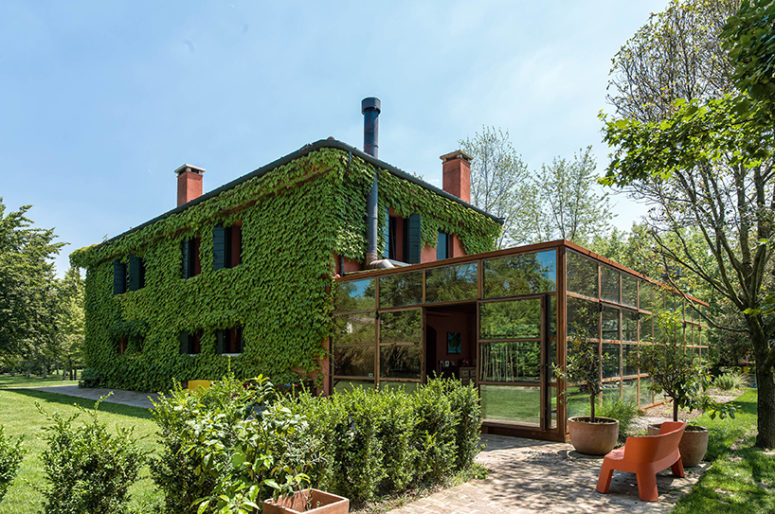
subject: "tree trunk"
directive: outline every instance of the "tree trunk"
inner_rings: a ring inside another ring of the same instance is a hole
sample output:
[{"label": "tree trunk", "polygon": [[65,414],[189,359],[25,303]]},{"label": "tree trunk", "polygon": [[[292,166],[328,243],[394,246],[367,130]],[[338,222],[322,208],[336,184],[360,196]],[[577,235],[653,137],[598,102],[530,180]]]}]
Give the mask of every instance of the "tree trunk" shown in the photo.
[{"label": "tree trunk", "polygon": [[594,423],[595,421],[595,402],[596,398],[595,395],[590,395],[590,421]]},{"label": "tree trunk", "polygon": [[757,362],[756,371],[758,395],[758,402],[757,406],[758,416],[756,446],[762,448],[775,448],[775,381],[772,368],[766,369]]},{"label": "tree trunk", "polygon": [[678,421],[678,403],[674,398],[673,400],[673,421],[676,422]]}]

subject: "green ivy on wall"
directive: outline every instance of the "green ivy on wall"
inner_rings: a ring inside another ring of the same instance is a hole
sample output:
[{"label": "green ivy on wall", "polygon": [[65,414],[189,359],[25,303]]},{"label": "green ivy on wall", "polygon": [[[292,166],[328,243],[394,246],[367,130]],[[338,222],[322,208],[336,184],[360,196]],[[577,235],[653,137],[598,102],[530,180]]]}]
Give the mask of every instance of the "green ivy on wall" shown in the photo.
[{"label": "green ivy on wall", "polygon": [[[320,148],[192,206],[102,244],[74,251],[71,257],[72,264],[86,268],[86,364],[98,372],[103,386],[146,391],[168,389],[173,377],[180,380],[220,378],[230,366],[238,377],[263,373],[279,384],[298,379],[298,373],[311,373],[319,369],[318,360],[325,356],[324,342],[331,332],[331,287],[334,268],[333,254],[364,260],[366,196],[375,170],[371,165],[339,148]],[[501,225],[490,218],[380,169],[380,205],[389,205],[401,215],[422,214],[422,243],[435,247],[437,230],[458,234],[468,254],[491,250]],[[242,263],[232,268],[213,270],[213,228],[218,222],[226,226],[242,221]],[[145,261],[145,288],[113,296],[113,259],[126,260],[131,252]],[[216,353],[216,330],[243,326],[244,352],[233,359]],[[182,279],[182,239],[200,236],[201,273],[189,279]],[[179,333],[202,331],[200,355],[179,354]],[[117,340],[121,335],[131,341],[126,353],[119,356]]]}]

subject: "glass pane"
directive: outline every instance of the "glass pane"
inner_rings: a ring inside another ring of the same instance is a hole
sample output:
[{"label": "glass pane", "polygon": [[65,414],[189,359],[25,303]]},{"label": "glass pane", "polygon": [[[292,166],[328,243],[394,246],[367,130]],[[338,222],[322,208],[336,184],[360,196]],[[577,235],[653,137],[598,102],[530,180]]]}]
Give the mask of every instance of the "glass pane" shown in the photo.
[{"label": "glass pane", "polygon": [[549,428],[553,429],[557,427],[557,388],[549,385],[548,390],[548,399],[550,407],[550,424]]},{"label": "glass pane", "polygon": [[638,368],[631,361],[636,358],[638,351],[638,345],[624,344],[622,346],[622,350],[623,358],[622,356],[623,375],[626,376],[634,375],[638,374]]},{"label": "glass pane", "polygon": [[420,310],[409,310],[411,311],[383,312],[380,315],[380,343],[421,343],[421,332],[422,318]]},{"label": "glass pane", "polygon": [[590,410],[590,396],[586,391],[582,391],[579,386],[569,386],[567,389],[567,414],[568,418],[572,417],[588,415]]},{"label": "glass pane", "polygon": [[363,310],[375,310],[375,281],[371,279],[344,282],[334,282],[334,308],[336,312],[345,312]]},{"label": "glass pane", "polygon": [[420,345],[414,344],[412,345],[394,345],[380,346],[380,376],[391,378],[420,378]]},{"label": "glass pane", "polygon": [[606,266],[601,266],[601,280],[602,292],[601,297],[609,301],[619,303],[620,299],[619,295],[620,291],[620,286],[619,282],[620,272]]},{"label": "glass pane", "polygon": [[637,394],[638,394],[637,387],[638,389],[638,379],[624,380],[622,384],[622,400],[625,402],[631,403],[637,406],[638,402]]},{"label": "glass pane", "polygon": [[645,281],[640,281],[639,288],[639,309],[644,310],[650,311],[652,308],[652,287],[650,283]]},{"label": "glass pane", "polygon": [[626,273],[621,273],[622,281],[622,298],[621,303],[629,306],[636,307],[638,298],[637,289],[637,279],[633,276]]},{"label": "glass pane", "polygon": [[706,327],[701,327],[700,330],[700,336],[699,338],[701,346],[708,346],[709,344],[709,329]]},{"label": "glass pane", "polygon": [[482,409],[484,419],[490,421],[501,421],[540,426],[540,388],[525,386],[502,386],[482,385],[480,389]]},{"label": "glass pane", "polygon": [[483,376],[485,381],[498,382],[538,382],[540,377],[540,342],[510,342],[508,343],[482,343],[482,350]]},{"label": "glass pane", "polygon": [[634,311],[622,310],[622,340],[635,342],[638,341],[638,321],[639,317],[638,313]]},{"label": "glass pane", "polygon": [[620,355],[620,346],[617,344],[603,343],[602,348],[603,355],[608,354],[608,358],[604,359],[603,366],[603,378],[611,378],[621,376],[619,375]]},{"label": "glass pane", "polygon": [[340,344],[354,344],[358,343],[367,344],[374,344],[376,336],[374,314],[361,314],[359,315],[346,315],[334,317],[334,329],[333,340],[335,345]]},{"label": "glass pane", "polygon": [[619,329],[619,309],[606,306],[604,306],[602,312],[602,338],[610,340],[620,340]]},{"label": "glass pane", "polygon": [[472,299],[478,298],[478,268],[476,263],[465,264],[426,270],[426,303]]},{"label": "glass pane", "polygon": [[569,337],[573,337],[579,335],[589,338],[597,339],[599,337],[598,330],[599,317],[598,312],[598,304],[584,300],[572,297],[567,297],[567,332]]},{"label": "glass pane", "polygon": [[375,346],[371,345],[334,345],[334,375],[368,377],[374,377],[375,353]]},{"label": "glass pane", "polygon": [[652,287],[653,291],[652,302],[652,311],[660,310],[664,309],[665,303],[665,291],[662,287],[654,285]]},{"label": "glass pane", "polygon": [[373,381],[355,380],[338,379],[334,379],[334,392],[343,392],[358,388],[369,389],[374,389],[375,385]]},{"label": "glass pane", "polygon": [[484,291],[485,297],[502,297],[555,291],[556,285],[556,250],[550,250],[536,253],[510,256],[484,261]]},{"label": "glass pane", "polygon": [[422,301],[422,272],[411,272],[407,273],[402,273],[380,277],[380,292],[379,296],[380,308],[396,307],[420,304]]},{"label": "glass pane", "polygon": [[620,384],[617,380],[616,382],[607,382],[602,385],[602,394],[604,403],[609,403],[620,399]]},{"label": "glass pane", "polygon": [[646,342],[651,341],[653,334],[653,321],[650,315],[643,314],[644,318],[641,320],[640,325],[639,340],[642,342]]},{"label": "glass pane", "polygon": [[648,378],[640,378],[640,399],[639,403],[641,407],[652,403],[652,392],[650,389],[651,379],[647,377]]},{"label": "glass pane", "polygon": [[541,318],[541,304],[540,299],[531,299],[529,300],[509,301],[490,303],[481,303],[480,308],[481,318],[480,322],[481,328],[481,338],[488,339],[533,338],[540,338]]},{"label": "glass pane", "polygon": [[597,264],[594,260],[572,251],[566,252],[567,270],[567,290],[592,297],[598,298],[597,289],[598,278],[597,273]]},{"label": "glass pane", "polygon": [[408,393],[412,392],[419,388],[421,384],[418,382],[401,382],[385,381],[381,381],[379,386],[380,390],[386,391],[397,390],[402,390]]}]

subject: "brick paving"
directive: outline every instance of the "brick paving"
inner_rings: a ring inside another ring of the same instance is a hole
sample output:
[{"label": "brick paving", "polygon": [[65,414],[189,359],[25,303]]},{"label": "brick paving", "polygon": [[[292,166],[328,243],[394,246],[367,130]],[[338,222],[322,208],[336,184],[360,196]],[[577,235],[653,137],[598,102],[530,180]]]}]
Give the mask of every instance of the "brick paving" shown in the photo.
[{"label": "brick paving", "polygon": [[610,493],[605,495],[597,493],[595,487],[603,457],[586,456],[575,452],[570,444],[544,442],[526,439],[492,435],[484,435],[486,447],[478,456],[477,461],[491,471],[487,479],[475,480],[433,494],[390,511],[395,514],[463,513],[470,514],[564,512],[594,513],[603,512],[669,512],[679,499],[689,491],[710,464],[704,463],[686,470],[686,479],[673,478],[668,471],[658,475],[659,502],[641,502],[638,498],[637,487],[634,474],[614,472]]}]

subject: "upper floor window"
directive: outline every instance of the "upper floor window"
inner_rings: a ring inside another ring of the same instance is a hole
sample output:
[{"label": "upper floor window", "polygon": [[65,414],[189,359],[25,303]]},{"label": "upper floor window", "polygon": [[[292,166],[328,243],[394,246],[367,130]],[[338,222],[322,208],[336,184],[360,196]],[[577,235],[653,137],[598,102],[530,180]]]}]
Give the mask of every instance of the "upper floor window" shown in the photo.
[{"label": "upper floor window", "polygon": [[216,331],[216,353],[221,354],[240,354],[243,350],[243,345],[242,326],[236,326],[229,329],[221,329]]},{"label": "upper floor window", "polygon": [[386,235],[383,257],[393,260],[414,264],[420,262],[420,257],[422,248],[421,239],[421,216],[418,214],[413,214],[408,218],[402,218],[395,216],[387,216],[387,225],[382,229]]},{"label": "upper floor window", "polygon": [[182,257],[182,277],[187,279],[199,274],[201,271],[201,265],[199,253],[201,238],[197,237],[193,238],[188,238],[183,240],[181,245]]},{"label": "upper floor window", "polygon": [[180,354],[199,354],[201,351],[201,342],[202,330],[198,330],[192,333],[186,332],[181,332],[179,336],[180,350]]},{"label": "upper floor window", "polygon": [[441,260],[445,259],[450,258],[451,254],[450,247],[451,239],[450,235],[444,232],[439,231],[437,241],[437,254],[436,256],[437,260]]},{"label": "upper floor window", "polygon": [[229,227],[225,227],[221,225],[216,225],[213,230],[213,269],[216,270],[224,268],[231,268],[241,263],[241,248],[242,244],[241,237],[241,227],[238,223]]},{"label": "upper floor window", "polygon": [[129,276],[128,284],[130,292],[143,288],[145,284],[145,267],[144,260],[133,254],[129,256],[129,271],[128,278]]},{"label": "upper floor window", "polygon": [[113,279],[114,277],[113,286],[113,294],[121,294],[126,292],[126,265],[118,260],[113,261]]}]

